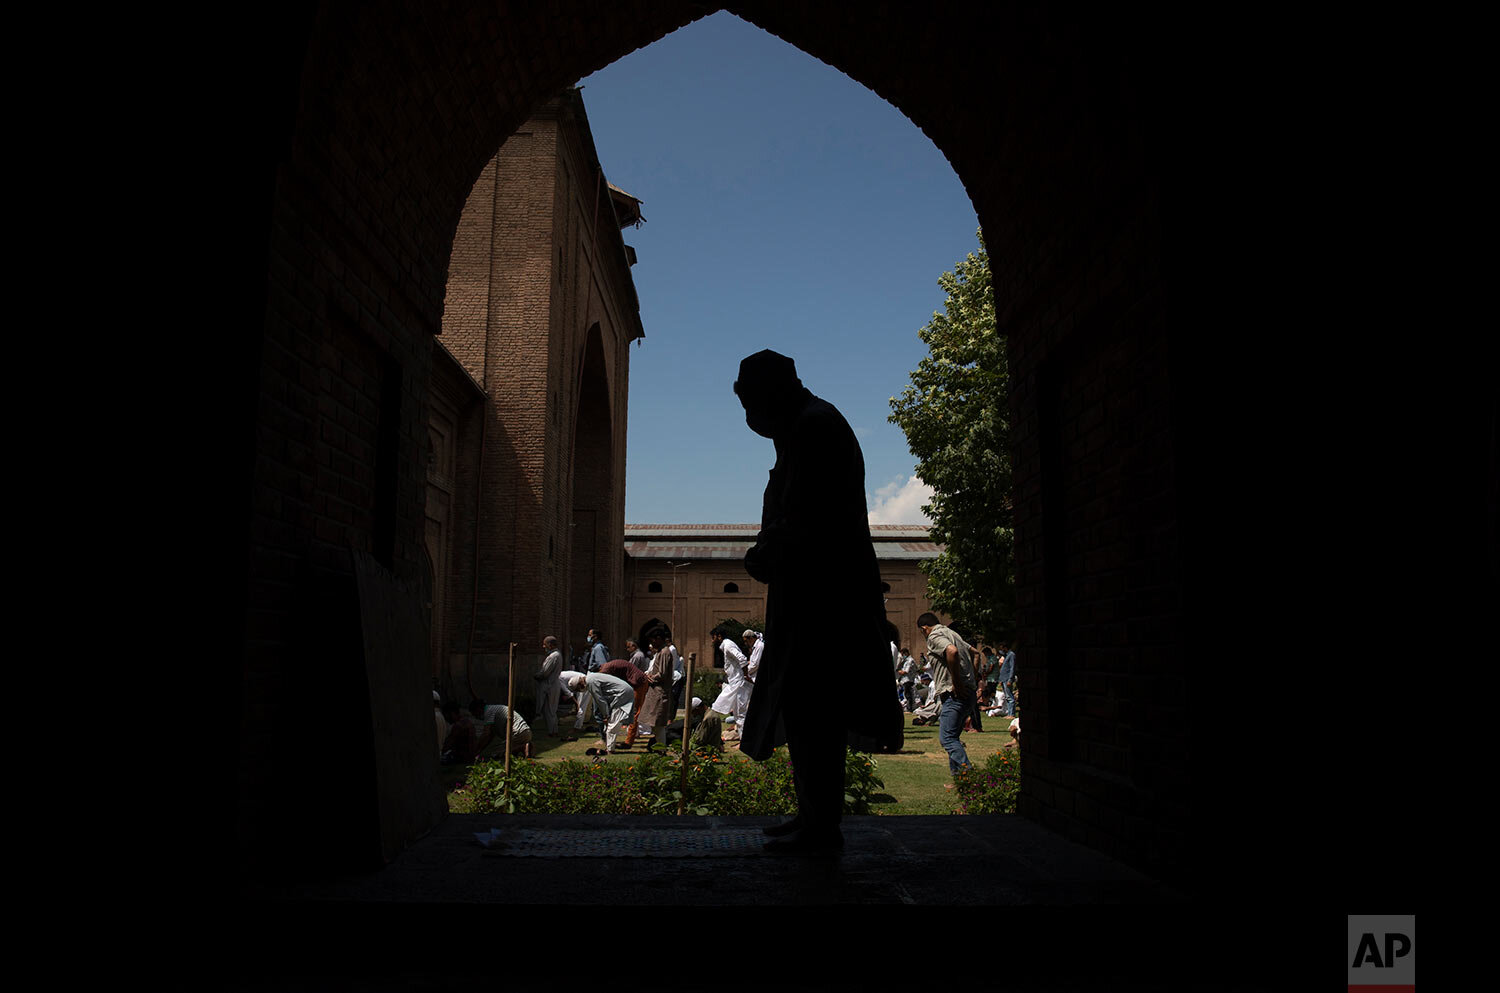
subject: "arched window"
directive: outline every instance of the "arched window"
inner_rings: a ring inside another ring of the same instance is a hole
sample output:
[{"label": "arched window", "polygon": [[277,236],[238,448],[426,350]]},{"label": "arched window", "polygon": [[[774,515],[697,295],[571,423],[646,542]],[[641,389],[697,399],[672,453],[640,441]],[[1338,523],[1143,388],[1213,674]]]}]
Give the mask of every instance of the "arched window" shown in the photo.
[{"label": "arched window", "polygon": [[723,592],[728,593],[739,593],[739,588],[737,584],[733,582],[727,582],[723,588]]},{"label": "arched window", "polygon": [[659,582],[654,581],[649,583],[647,591],[651,593],[659,593],[663,591],[662,584]]}]

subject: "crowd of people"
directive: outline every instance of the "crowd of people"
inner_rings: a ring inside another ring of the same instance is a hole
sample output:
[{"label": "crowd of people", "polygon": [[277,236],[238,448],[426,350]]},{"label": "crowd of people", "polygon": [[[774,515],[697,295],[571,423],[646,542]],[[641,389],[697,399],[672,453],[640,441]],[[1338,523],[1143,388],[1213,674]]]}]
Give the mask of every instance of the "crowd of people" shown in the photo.
[{"label": "crowd of people", "polygon": [[[602,758],[644,740],[646,753],[665,747],[673,737],[680,742],[685,721],[676,718],[685,687],[684,664],[665,623],[654,619],[643,628],[639,639],[625,639],[626,658],[613,658],[600,631],[591,628],[587,635],[588,653],[575,659],[585,669],[564,669],[559,639],[550,635],[543,639],[544,661],[533,676],[536,710],[532,721],[550,737],[574,742],[587,729],[596,729],[600,740],[585,753]],[[533,726],[508,707],[473,698],[464,712],[456,701],[444,701],[436,688],[433,697],[440,763],[465,764],[503,754],[505,720],[511,721],[511,753],[532,758]],[[744,721],[759,655],[758,644],[747,658],[740,652],[738,666],[712,708],[698,697],[693,697],[686,728],[694,747],[723,748],[723,722]],[[574,715],[572,733],[559,729],[559,713]],[[758,632],[746,631],[745,636],[759,638]]]},{"label": "crowd of people", "polygon": [[[624,641],[629,658],[613,658],[598,629],[588,631],[587,670],[565,669],[557,637],[544,637],[545,660],[535,674],[536,725],[550,737],[572,741],[588,728],[597,729],[599,740],[586,754],[606,756],[644,741],[647,754],[681,739],[684,720],[674,720],[685,685],[683,663],[666,624],[653,620],[641,634],[644,650],[635,638]],[[969,762],[958,735],[964,731],[983,732],[983,717],[1008,718],[1012,737],[1020,732],[1015,653],[1006,640],[971,645],[929,611],[917,620],[926,641],[919,659],[907,644],[898,646],[899,631],[889,625],[897,700],[916,725],[936,725],[954,772]],[[712,704],[692,697],[687,726],[696,746],[722,749],[725,742],[737,742],[745,722],[766,642],[762,633],[748,627],[738,637],[717,628],[711,635],[725,678]],[[443,702],[434,689],[434,708],[440,759],[444,764],[467,763],[503,754],[505,721],[510,721],[512,754],[533,757],[533,725],[506,706],[474,697],[465,710],[455,701]],[[559,730],[559,711],[574,714],[572,733]]]},{"label": "crowd of people", "polygon": [[892,641],[892,653],[898,691],[914,725],[935,724],[939,727],[939,741],[949,755],[950,771],[955,776],[970,763],[960,736],[963,731],[983,732],[983,716],[1010,718],[1008,730],[1018,740],[1020,724],[1015,678],[1015,655],[1007,641],[999,641],[993,650],[982,643],[972,646],[930,612],[923,613],[916,622],[926,640],[923,661],[919,666],[907,646],[898,650]]},{"label": "crowd of people", "polygon": [[[1015,672],[1015,654],[1007,641],[1001,640],[991,646],[981,642],[969,647],[976,685],[975,713],[966,718],[966,730],[982,730],[983,716],[1018,719],[1019,711]],[[896,653],[895,666],[898,699],[917,725],[936,723],[937,695],[933,690],[935,659],[925,651],[920,662],[913,657],[910,647],[903,644]]]}]

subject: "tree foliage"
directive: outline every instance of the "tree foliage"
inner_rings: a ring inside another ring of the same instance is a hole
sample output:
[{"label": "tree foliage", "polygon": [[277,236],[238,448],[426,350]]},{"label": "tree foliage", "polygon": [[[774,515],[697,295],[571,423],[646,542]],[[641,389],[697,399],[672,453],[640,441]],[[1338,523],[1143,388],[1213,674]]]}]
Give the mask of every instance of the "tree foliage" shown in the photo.
[{"label": "tree foliage", "polygon": [[918,332],[930,351],[911,375],[911,385],[891,401],[890,421],[901,427],[918,462],[915,474],[935,491],[931,503],[923,506],[930,519],[933,540],[947,547],[939,557],[922,564],[934,609],[948,614],[969,641],[1008,636],[1013,629],[1015,611],[1008,373],[1004,340],[998,333],[989,261],[980,230],[980,247],[937,280],[947,294],[945,309]]}]

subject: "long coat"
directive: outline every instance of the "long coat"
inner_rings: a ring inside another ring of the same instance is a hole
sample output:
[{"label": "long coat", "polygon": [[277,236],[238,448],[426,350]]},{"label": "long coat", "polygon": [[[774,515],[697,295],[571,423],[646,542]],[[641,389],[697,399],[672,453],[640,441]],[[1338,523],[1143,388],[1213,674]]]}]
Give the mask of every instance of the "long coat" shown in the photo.
[{"label": "long coat", "polygon": [[655,655],[645,675],[648,688],[642,703],[638,720],[642,727],[655,727],[670,722],[674,714],[672,657],[670,651],[664,648]]},{"label": "long coat", "polygon": [[862,451],[845,418],[830,404],[806,392],[790,427],[773,438],[778,456],[764,492],[761,531],[745,558],[746,571],[768,585],[764,638],[766,642],[739,747],[753,759],[763,759],[786,740],[781,711],[787,694],[826,694],[830,708],[844,708],[851,748],[891,752],[901,746],[905,720],[891,683],[891,660],[881,580],[869,530]]}]

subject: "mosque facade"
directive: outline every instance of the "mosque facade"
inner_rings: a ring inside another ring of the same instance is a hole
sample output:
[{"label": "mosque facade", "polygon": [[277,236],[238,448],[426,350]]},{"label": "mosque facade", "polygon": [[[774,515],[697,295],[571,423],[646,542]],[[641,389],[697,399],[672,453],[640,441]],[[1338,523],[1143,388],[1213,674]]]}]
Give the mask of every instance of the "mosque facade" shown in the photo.
[{"label": "mosque facade", "polygon": [[[765,618],[766,585],[751,578],[742,561],[760,528],[754,524],[630,524],[625,526],[625,610],[633,632],[652,617],[670,621],[680,653],[696,652],[699,660],[712,661],[710,629],[729,617],[746,622]],[[920,635],[915,626],[917,616],[932,609],[920,563],[938,556],[943,547],[932,542],[926,526],[881,524],[869,526],[886,596],[887,618],[896,624],[903,643],[920,651]],[[839,618],[826,618],[830,632],[837,636]]]}]

